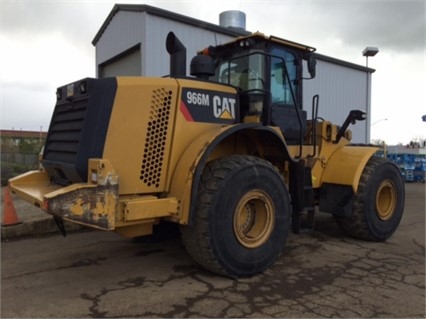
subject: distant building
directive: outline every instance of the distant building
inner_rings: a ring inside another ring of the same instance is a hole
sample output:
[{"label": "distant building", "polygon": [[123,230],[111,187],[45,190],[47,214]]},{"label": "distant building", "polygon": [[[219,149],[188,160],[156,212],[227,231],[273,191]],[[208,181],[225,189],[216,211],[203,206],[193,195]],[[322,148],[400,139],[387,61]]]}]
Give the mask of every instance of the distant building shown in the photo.
[{"label": "distant building", "polygon": [[426,145],[424,145],[424,142],[420,143],[412,142],[409,144],[405,145],[399,144],[401,145],[392,145],[386,146],[387,152],[389,154],[421,154],[425,155],[426,153]]},{"label": "distant building", "polygon": [[4,130],[0,130],[1,146],[1,165],[2,175],[1,181],[2,185],[6,185],[8,179],[18,174],[38,167],[39,158],[39,154],[45,141],[48,132],[36,131],[10,130]]},{"label": "distant building", "polygon": [[[211,45],[225,43],[236,37],[246,35],[250,33],[242,28],[228,25],[217,25],[147,5],[136,5],[116,4],[102,25],[92,42],[96,49],[96,71],[98,77],[117,76],[164,76],[169,74],[169,59],[165,46],[165,40],[169,31],[173,31],[185,46],[187,50],[187,70],[189,70],[190,61],[197,51]],[[353,132],[353,143],[370,143],[370,108],[371,74],[376,70],[323,55],[317,54],[317,66],[316,79],[304,81],[303,105],[310,119],[312,98],[315,94],[319,94],[319,116],[338,124],[342,124],[352,108],[366,111],[368,119],[348,128]],[[286,34],[278,34],[274,36],[285,38]]]},{"label": "distant building", "polygon": [[2,130],[4,129],[0,130],[0,135],[2,143],[7,140],[13,142],[13,144],[17,145],[21,140],[25,140],[30,143],[34,143],[39,142],[46,139],[47,133],[48,132],[38,131],[34,131],[12,130]]}]

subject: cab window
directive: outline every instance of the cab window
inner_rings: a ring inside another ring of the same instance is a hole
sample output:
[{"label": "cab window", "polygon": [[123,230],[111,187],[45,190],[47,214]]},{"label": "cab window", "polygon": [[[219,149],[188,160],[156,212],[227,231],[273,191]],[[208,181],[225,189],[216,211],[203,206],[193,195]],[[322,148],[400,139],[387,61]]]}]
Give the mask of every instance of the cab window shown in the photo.
[{"label": "cab window", "polygon": [[294,106],[295,104],[294,98],[296,97],[297,91],[296,83],[297,75],[297,71],[296,58],[294,54],[279,48],[274,48],[271,52],[271,69],[270,80],[272,103],[285,106]]},{"label": "cab window", "polygon": [[265,71],[265,59],[264,54],[257,52],[252,53],[233,58],[223,61],[216,69],[216,73],[215,78],[221,83],[226,83],[238,87],[243,91],[250,90],[265,90],[265,81],[264,77]]}]

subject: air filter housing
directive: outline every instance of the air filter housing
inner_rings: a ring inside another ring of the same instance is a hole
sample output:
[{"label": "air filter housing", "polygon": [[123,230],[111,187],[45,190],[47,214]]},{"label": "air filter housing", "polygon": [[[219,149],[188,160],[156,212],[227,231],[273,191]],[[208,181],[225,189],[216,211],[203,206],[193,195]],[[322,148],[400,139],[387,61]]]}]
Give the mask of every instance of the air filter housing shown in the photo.
[{"label": "air filter housing", "polygon": [[237,28],[245,30],[246,26],[246,16],[244,12],[236,10],[232,10],[228,11],[225,11],[219,14],[219,25],[226,28]]}]

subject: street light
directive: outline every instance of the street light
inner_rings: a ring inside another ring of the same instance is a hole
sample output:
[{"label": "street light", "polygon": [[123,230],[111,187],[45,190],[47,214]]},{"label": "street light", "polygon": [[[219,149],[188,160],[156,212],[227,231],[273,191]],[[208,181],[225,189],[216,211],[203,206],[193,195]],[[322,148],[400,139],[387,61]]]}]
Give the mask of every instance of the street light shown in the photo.
[{"label": "street light", "polygon": [[376,47],[367,47],[363,50],[362,55],[366,57],[366,73],[367,77],[366,86],[366,112],[368,116],[367,115],[366,132],[366,143],[368,143],[370,139],[369,133],[369,129],[370,103],[370,74],[368,68],[368,57],[374,57],[379,51],[380,50]]},{"label": "street light", "polygon": [[376,47],[366,47],[362,53],[362,55],[366,57],[366,66],[368,69],[368,57],[374,57],[379,51],[380,50]]}]

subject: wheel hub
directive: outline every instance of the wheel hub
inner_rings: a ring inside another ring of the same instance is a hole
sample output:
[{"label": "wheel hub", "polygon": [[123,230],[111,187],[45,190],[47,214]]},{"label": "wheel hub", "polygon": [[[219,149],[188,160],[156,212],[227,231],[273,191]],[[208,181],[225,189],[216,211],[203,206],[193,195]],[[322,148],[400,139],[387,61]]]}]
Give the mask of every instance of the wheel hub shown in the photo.
[{"label": "wheel hub", "polygon": [[267,241],[271,234],[274,226],[275,218],[275,208],[272,200],[268,194],[261,190],[251,190],[242,197],[237,206],[234,213],[234,221],[233,226],[235,235],[240,244],[248,248],[255,248],[260,246]]},{"label": "wheel hub", "polygon": [[384,221],[389,220],[392,216],[395,210],[396,204],[396,191],[394,185],[388,180],[384,180],[379,186],[377,191],[375,204],[376,208],[376,213],[379,218]]}]

